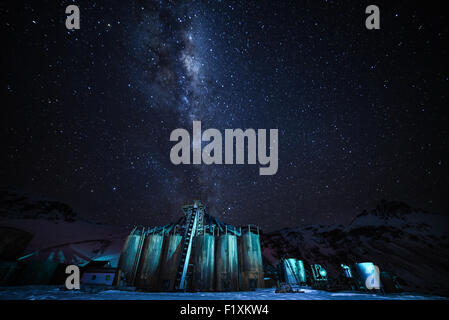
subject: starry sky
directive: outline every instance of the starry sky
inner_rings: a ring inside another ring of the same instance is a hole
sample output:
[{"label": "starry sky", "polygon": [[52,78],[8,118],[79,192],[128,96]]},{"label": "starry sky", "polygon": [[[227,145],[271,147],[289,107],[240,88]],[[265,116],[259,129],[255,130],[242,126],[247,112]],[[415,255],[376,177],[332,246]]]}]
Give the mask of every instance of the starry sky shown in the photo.
[{"label": "starry sky", "polygon": [[[230,224],[257,224],[267,231],[309,223],[345,224],[364,209],[371,209],[382,199],[405,201],[413,206],[446,214],[449,208],[446,190],[449,182],[447,112],[449,90],[448,27],[444,11],[420,1],[277,1],[253,0],[149,1],[6,1],[0,5],[2,31],[1,68],[1,109],[2,135],[0,188],[17,193],[66,202],[83,218],[98,222],[121,225],[157,225],[172,222],[182,215],[181,205],[200,199],[207,205],[209,213]],[[204,129],[262,128],[279,130],[279,170],[274,176],[259,176],[259,165],[173,165],[170,160],[170,132],[177,128],[192,129],[192,120],[200,120]],[[70,4],[79,5],[81,13],[81,29],[69,31],[65,27],[65,7]],[[371,4],[378,4],[381,15],[381,30],[367,30],[365,8]]]}]

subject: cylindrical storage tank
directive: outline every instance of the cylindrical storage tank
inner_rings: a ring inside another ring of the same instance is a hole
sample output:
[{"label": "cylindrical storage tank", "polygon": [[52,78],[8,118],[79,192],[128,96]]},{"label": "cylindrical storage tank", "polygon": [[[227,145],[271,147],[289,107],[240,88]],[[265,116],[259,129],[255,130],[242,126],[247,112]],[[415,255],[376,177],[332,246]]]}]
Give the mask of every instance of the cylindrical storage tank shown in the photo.
[{"label": "cylindrical storage tank", "polygon": [[239,264],[240,268],[240,290],[253,290],[257,288],[264,288],[264,279],[262,257],[259,235],[252,232],[249,229],[244,231],[240,238],[239,254],[240,258]]},{"label": "cylindrical storage tank", "polygon": [[214,291],[214,264],[215,238],[212,234],[206,234],[195,237],[195,246],[193,263],[194,267],[193,278],[193,290],[198,291]]},{"label": "cylindrical storage tank", "polygon": [[132,233],[126,238],[119,260],[115,280],[115,284],[119,286],[125,285],[126,286],[133,286],[141,251],[143,239],[140,234]]},{"label": "cylindrical storage tank", "polygon": [[136,287],[141,288],[147,290],[154,290],[158,289],[158,278],[160,269],[161,261],[163,240],[163,236],[158,234],[148,234],[145,239],[140,260],[136,278]]},{"label": "cylindrical storage tank", "polygon": [[373,264],[375,263],[369,262],[364,262],[360,263],[356,263],[355,266],[361,286],[369,290],[374,289],[380,289],[381,285],[380,280],[380,273],[378,267]]},{"label": "cylindrical storage tank", "polygon": [[173,234],[166,236],[161,265],[161,269],[159,279],[160,279],[159,286],[160,290],[165,291],[169,291],[174,290],[174,287],[177,274],[180,256],[182,248],[182,236],[178,234]]},{"label": "cylindrical storage tank", "polygon": [[285,282],[292,284],[302,285],[306,285],[307,279],[306,281],[306,277],[305,268],[302,260],[300,260],[293,258],[290,258],[283,260],[283,266],[284,270],[283,271],[285,276],[284,277]]},{"label": "cylindrical storage tank", "polygon": [[218,239],[216,249],[216,291],[236,291],[239,289],[238,282],[238,258],[237,237],[232,234],[222,234]]}]

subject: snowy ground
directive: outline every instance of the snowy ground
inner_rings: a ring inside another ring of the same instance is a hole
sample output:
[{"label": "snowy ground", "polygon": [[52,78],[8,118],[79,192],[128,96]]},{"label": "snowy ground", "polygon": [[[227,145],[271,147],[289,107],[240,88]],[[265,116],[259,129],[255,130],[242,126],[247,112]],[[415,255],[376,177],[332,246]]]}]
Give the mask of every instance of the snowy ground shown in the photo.
[{"label": "snowy ground", "polygon": [[56,286],[25,286],[21,287],[0,287],[0,300],[52,300],[56,299],[61,300],[443,300],[448,298],[407,293],[383,295],[379,294],[371,294],[348,292],[329,292],[317,290],[307,290],[303,293],[290,293],[276,294],[274,289],[260,289],[256,291],[242,292],[212,292],[190,293],[176,293],[172,292],[156,293],[149,293],[128,291],[110,290],[106,290],[95,293],[80,291],[68,291]]}]

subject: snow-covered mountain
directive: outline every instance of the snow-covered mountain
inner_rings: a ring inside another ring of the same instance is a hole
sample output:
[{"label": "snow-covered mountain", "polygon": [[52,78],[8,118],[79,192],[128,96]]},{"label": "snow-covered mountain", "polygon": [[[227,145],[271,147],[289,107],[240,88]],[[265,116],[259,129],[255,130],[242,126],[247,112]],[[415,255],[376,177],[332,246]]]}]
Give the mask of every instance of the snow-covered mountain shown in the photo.
[{"label": "snow-covered mountain", "polygon": [[321,263],[328,269],[330,277],[335,276],[338,272],[338,266],[342,263],[350,263],[372,261],[382,270],[389,271],[397,275],[406,290],[436,294],[449,295],[449,221],[448,217],[414,209],[403,203],[382,201],[374,210],[361,212],[348,226],[335,226],[313,225],[290,228],[263,235],[262,239],[263,255],[266,262],[275,265],[281,257],[294,257],[302,259],[307,263]]},{"label": "snow-covered mountain", "polygon": [[[281,257],[293,257],[301,259],[307,264],[319,263],[325,266],[331,279],[339,272],[338,267],[341,263],[350,264],[357,262],[372,261],[382,269],[398,275],[406,290],[418,292],[449,296],[449,221],[448,217],[414,209],[403,203],[382,201],[374,210],[361,212],[348,226],[336,225],[312,225],[283,229],[277,232],[261,234],[263,256],[266,263],[275,266]],[[125,239],[129,232],[127,227],[103,225],[80,220],[69,206],[55,201],[34,200],[8,193],[0,193],[0,260],[16,260],[19,256],[30,255],[26,259],[51,260],[82,265],[93,259],[111,261],[112,266],[116,266]]]},{"label": "snow-covered mountain", "polygon": [[66,204],[54,201],[40,200],[34,200],[3,191],[0,195],[0,259],[13,260],[23,257],[34,260],[50,260],[62,263],[84,265],[93,259],[110,261],[112,266],[116,266],[125,239],[129,231],[125,227],[105,225],[84,221],[78,218],[71,208]]},{"label": "snow-covered mountain", "polygon": [[76,214],[71,207],[63,203],[55,201],[29,199],[28,197],[23,196],[5,191],[0,191],[0,219],[40,219],[52,221],[62,220],[63,221],[71,222],[75,221]]}]

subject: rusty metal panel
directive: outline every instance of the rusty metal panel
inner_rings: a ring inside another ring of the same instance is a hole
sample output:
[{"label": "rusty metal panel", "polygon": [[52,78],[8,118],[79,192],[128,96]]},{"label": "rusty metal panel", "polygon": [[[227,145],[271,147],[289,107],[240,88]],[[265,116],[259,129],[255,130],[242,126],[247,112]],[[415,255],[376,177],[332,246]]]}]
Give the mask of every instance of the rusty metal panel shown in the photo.
[{"label": "rusty metal panel", "polygon": [[306,274],[304,265],[302,260],[300,260],[293,258],[283,259],[283,263],[282,267],[284,268],[283,272],[285,276],[283,277],[285,277],[284,281],[291,284],[301,285],[306,285],[307,280],[306,279]]},{"label": "rusty metal panel", "polygon": [[193,289],[196,291],[214,291],[214,276],[215,242],[215,237],[210,234],[204,233],[204,234],[195,238],[195,247],[193,263],[194,264],[193,283]]},{"label": "rusty metal panel", "polygon": [[237,236],[230,234],[222,234],[218,239],[217,243],[216,252],[216,287],[217,291],[238,291],[239,289],[238,280],[239,276],[238,263],[238,257]]},{"label": "rusty metal panel", "polygon": [[257,288],[264,288],[264,279],[262,257],[259,235],[248,230],[240,236],[239,250],[240,262],[239,260],[240,272],[240,290],[253,290]]},{"label": "rusty metal panel", "polygon": [[164,237],[162,235],[154,234],[148,234],[145,239],[136,278],[136,287],[147,290],[157,290],[158,288],[160,266],[161,264],[162,249]]},{"label": "rusty metal panel", "polygon": [[169,291],[174,290],[174,288],[181,251],[182,243],[182,236],[178,234],[173,234],[166,236],[161,265],[161,270],[159,278],[160,279],[159,286],[160,290],[165,291]]},{"label": "rusty metal panel", "polygon": [[141,235],[137,234],[130,234],[127,238],[124,244],[120,257],[117,270],[116,281],[116,285],[127,285],[131,286],[134,284],[134,280],[136,269],[136,264],[140,257],[140,252],[142,244],[141,241]]}]

